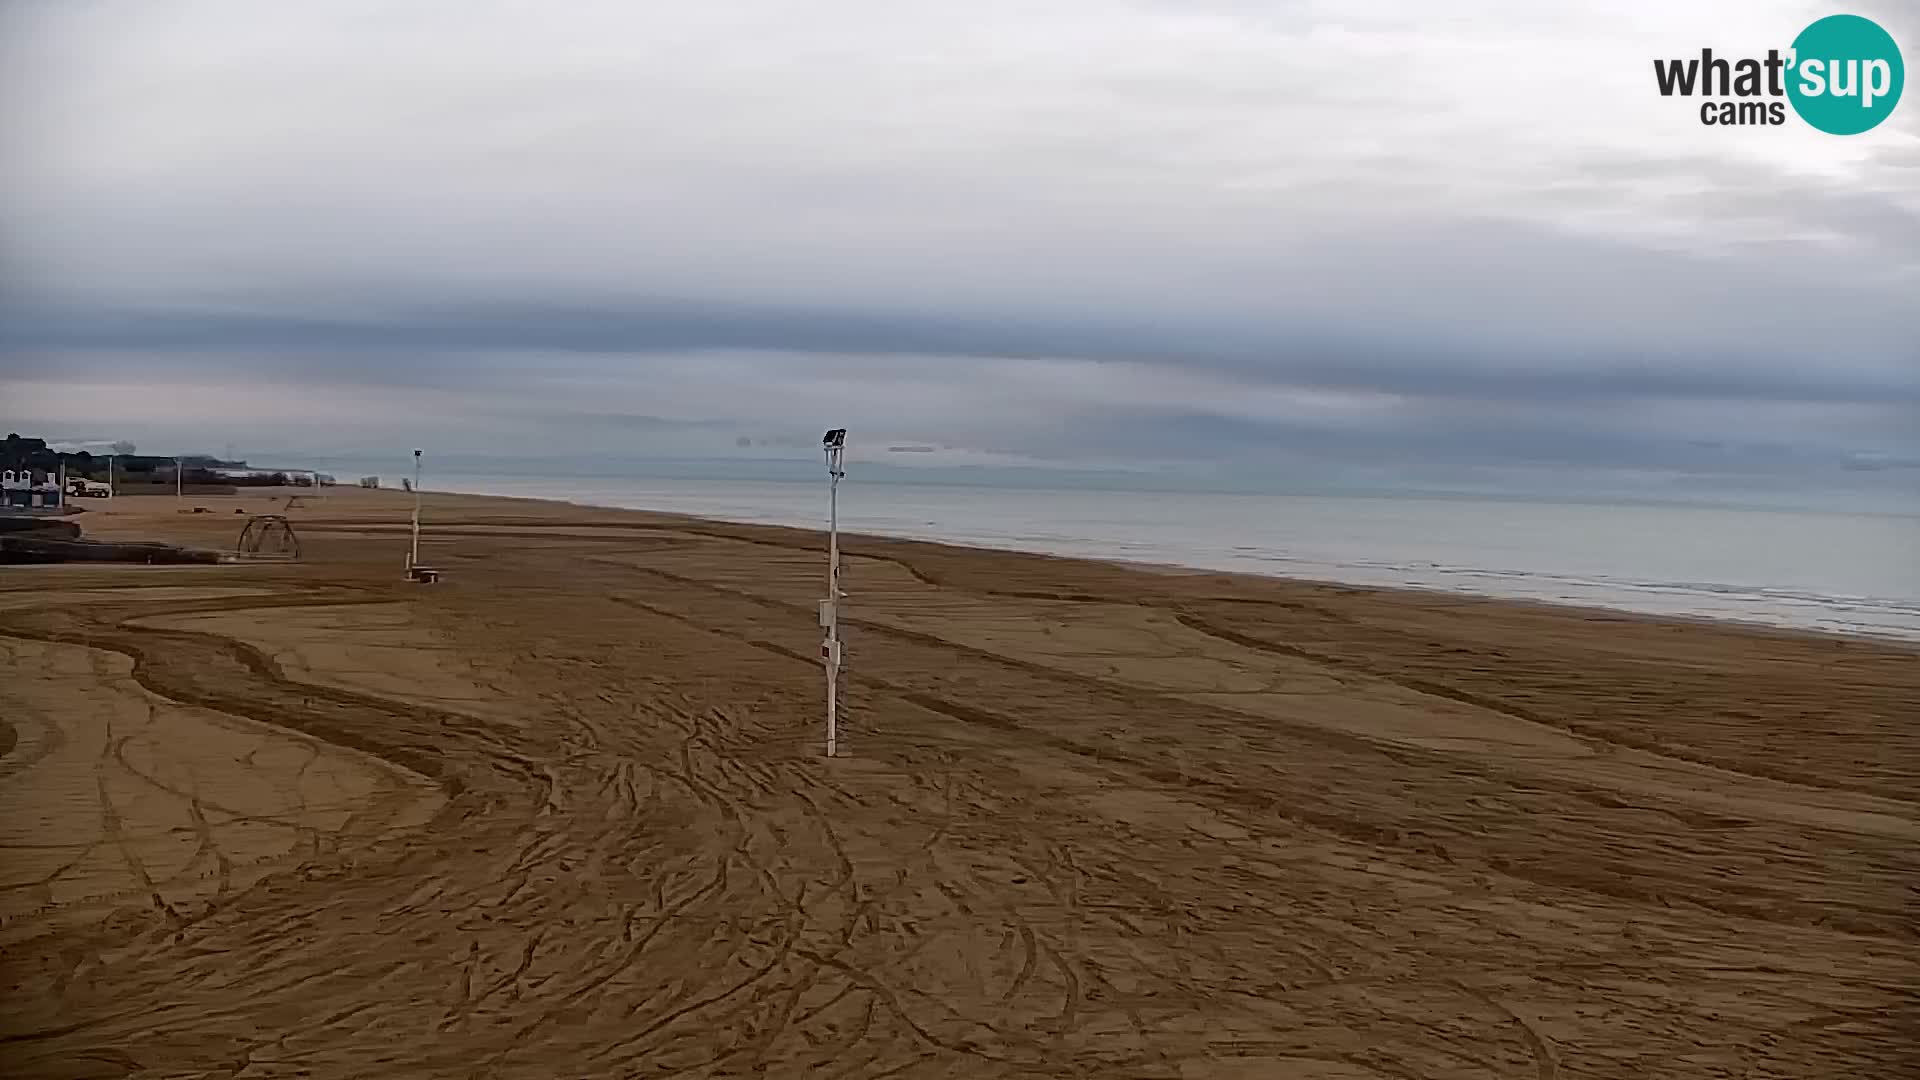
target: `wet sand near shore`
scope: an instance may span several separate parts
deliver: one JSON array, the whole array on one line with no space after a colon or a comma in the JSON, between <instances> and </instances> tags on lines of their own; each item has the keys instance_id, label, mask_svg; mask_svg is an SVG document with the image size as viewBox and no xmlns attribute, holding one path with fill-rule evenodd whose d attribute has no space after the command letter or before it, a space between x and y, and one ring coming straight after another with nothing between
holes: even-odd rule
<instances>
[{"instance_id":1,"label":"wet sand near shore","mask_svg":"<svg viewBox=\"0 0 1920 1080\"><path fill-rule=\"evenodd\" d=\"M841 759L823 759L815 602L825 588L818 535L521 500L430 494L424 559L447 574L432 587L401 583L409 496L338 490L286 507L286 493L191 498L210 513L181 515L170 497L124 498L80 518L89 536L232 547L245 511L288 513L306 549L300 563L207 567L59 566L0 569L0 775L0 1073L25 1077L1525 1077L1846 1077L1899 1075L1920 1059L1919 651L1898 645L1444 596L1121 566L867 538L846 544L848 721Z\"/></svg>"}]
</instances>

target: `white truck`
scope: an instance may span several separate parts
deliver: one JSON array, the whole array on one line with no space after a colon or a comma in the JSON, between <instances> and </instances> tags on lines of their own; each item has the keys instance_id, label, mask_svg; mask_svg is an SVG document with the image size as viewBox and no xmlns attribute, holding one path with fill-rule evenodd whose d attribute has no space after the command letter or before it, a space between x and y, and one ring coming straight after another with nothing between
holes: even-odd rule
<instances>
[{"instance_id":1,"label":"white truck","mask_svg":"<svg viewBox=\"0 0 1920 1080\"><path fill-rule=\"evenodd\" d=\"M101 482L82 479L74 479L69 481L68 494L78 497L109 497L113 494L109 484Z\"/></svg>"}]
</instances>

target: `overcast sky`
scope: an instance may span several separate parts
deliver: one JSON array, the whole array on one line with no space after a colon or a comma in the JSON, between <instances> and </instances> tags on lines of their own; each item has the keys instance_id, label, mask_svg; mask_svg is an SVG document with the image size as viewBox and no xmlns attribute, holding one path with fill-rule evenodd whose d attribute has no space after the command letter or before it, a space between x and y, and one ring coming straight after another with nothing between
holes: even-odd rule
<instances>
[{"instance_id":1,"label":"overcast sky","mask_svg":"<svg viewBox=\"0 0 1920 1080\"><path fill-rule=\"evenodd\" d=\"M0 424L63 439L131 438L151 448L323 453L410 446L528 453L797 453L827 425L853 428L857 456L923 464L982 461L1104 467L1143 462L1364 463L1790 474L1800 484L1869 471L1912 481L1920 466L1920 99L1865 136L1831 137L1805 127L1703 128L1694 103L1657 96L1650 60L1692 54L1762 55L1835 7L1771 0L1540 3L1535 0L1140 0L631 3L351 2L0 2ZM1919 63L1920 2L1879 0L1846 8L1878 19Z\"/></svg>"}]
</instances>

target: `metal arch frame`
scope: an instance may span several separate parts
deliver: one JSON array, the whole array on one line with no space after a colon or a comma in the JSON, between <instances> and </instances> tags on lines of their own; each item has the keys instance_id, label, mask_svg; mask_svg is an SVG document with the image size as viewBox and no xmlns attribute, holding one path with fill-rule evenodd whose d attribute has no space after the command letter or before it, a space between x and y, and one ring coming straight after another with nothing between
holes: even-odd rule
<instances>
[{"instance_id":1,"label":"metal arch frame","mask_svg":"<svg viewBox=\"0 0 1920 1080\"><path fill-rule=\"evenodd\" d=\"M235 545L235 556L244 559L277 560L299 560L301 551L300 542L290 520L285 515L253 515L248 518ZM287 554L263 553L258 550L260 539L270 532L275 524L283 528L290 550ZM248 550L247 544L250 537L256 546L253 550Z\"/></svg>"}]
</instances>

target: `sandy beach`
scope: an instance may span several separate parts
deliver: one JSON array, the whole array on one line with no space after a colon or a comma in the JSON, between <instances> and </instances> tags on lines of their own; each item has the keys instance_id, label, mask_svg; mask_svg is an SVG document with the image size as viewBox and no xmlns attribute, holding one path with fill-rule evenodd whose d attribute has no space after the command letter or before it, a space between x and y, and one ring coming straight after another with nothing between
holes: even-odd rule
<instances>
[{"instance_id":1,"label":"sandy beach","mask_svg":"<svg viewBox=\"0 0 1920 1080\"><path fill-rule=\"evenodd\" d=\"M1446 596L1115 565L861 537L846 543L847 721L841 758L823 758L816 610L825 571L818 534L522 500L429 494L424 559L447 575L432 587L401 582L410 496L336 490L286 508L286 492L210 497L119 498L80 517L87 535L231 549L246 512L286 512L304 544L301 561L200 567L70 566L0 568L0 970L10 991L0 1030L0 1072L17 1077L1297 1077L1301 1079L1896 1076L1919 1060L1920 653L1901 645Z\"/></svg>"}]
</instances>

